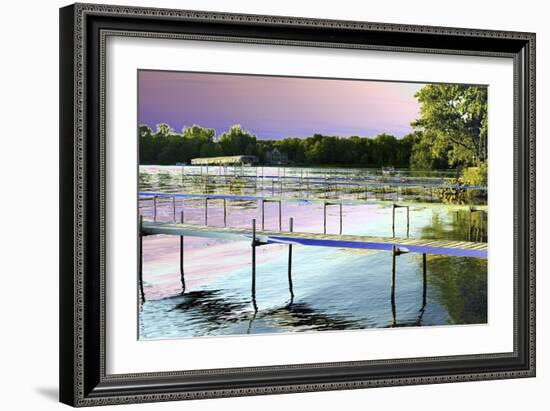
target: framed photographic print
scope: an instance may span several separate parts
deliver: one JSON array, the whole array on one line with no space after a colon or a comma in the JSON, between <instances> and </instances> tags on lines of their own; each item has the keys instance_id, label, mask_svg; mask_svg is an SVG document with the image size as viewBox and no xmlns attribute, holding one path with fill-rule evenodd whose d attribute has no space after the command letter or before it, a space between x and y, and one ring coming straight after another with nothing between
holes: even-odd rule
<instances>
[{"instance_id":1,"label":"framed photographic print","mask_svg":"<svg viewBox=\"0 0 550 411\"><path fill-rule=\"evenodd\" d=\"M60 148L61 152L60 399L66 404L81 406L527 377L535 376L535 34L528 33L82 4L60 9Z\"/></svg>"}]
</instances>

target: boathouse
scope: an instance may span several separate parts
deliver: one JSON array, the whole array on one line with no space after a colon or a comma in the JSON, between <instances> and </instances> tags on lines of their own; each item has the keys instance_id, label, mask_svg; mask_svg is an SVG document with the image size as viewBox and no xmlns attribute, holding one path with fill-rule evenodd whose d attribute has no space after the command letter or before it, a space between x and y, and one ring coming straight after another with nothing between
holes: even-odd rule
<instances>
[{"instance_id":1,"label":"boathouse","mask_svg":"<svg viewBox=\"0 0 550 411\"><path fill-rule=\"evenodd\" d=\"M192 159L191 162L192 165L250 165L258 163L258 158L253 155L236 155L234 156L206 157Z\"/></svg>"}]
</instances>

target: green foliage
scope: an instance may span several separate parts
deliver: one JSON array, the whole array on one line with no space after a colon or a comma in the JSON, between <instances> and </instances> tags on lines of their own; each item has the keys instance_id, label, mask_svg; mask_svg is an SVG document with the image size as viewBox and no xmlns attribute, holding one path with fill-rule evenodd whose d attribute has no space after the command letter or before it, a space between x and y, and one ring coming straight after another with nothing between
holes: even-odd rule
<instances>
[{"instance_id":1,"label":"green foliage","mask_svg":"<svg viewBox=\"0 0 550 411\"><path fill-rule=\"evenodd\" d=\"M487 87L481 86L454 85L444 84L431 84L423 87L415 94L420 104L420 118L412 123L412 126L422 131L420 143L424 149L430 149L428 154L420 154L422 148L418 147L415 165L429 166L431 159L446 159L450 165L459 167L476 166L487 160Z\"/></svg>"},{"instance_id":2,"label":"green foliage","mask_svg":"<svg viewBox=\"0 0 550 411\"><path fill-rule=\"evenodd\" d=\"M445 306L453 324L460 324L487 323L487 260L478 258L441 256L427 254L427 269L428 283L437 294L437 300ZM471 213L467 210L452 211L450 225L447 219L434 212L432 216L432 222L421 229L421 238L445 239L461 241L487 241L487 222L485 213ZM418 257L418 275L422 274L422 259ZM471 237L474 232L482 233L481 237Z\"/></svg>"},{"instance_id":3,"label":"green foliage","mask_svg":"<svg viewBox=\"0 0 550 411\"><path fill-rule=\"evenodd\" d=\"M442 256L430 255L427 262L428 282L438 294L437 300L445 306L453 324L482 324L487 322L487 261L483 259L462 257L452 259Z\"/></svg>"},{"instance_id":4,"label":"green foliage","mask_svg":"<svg viewBox=\"0 0 550 411\"><path fill-rule=\"evenodd\" d=\"M446 187L434 190L434 193L440 198L442 202L449 204L473 204L486 201L486 191L473 189L471 187L486 187L487 185L487 162L483 162L477 167L470 167L463 170L460 177L449 181L448 184L451 187ZM468 189L460 187L470 187L471 188Z\"/></svg>"},{"instance_id":5,"label":"green foliage","mask_svg":"<svg viewBox=\"0 0 550 411\"><path fill-rule=\"evenodd\" d=\"M318 165L329 165L373 167L389 166L400 167L408 167L412 149L416 139L410 135L399 139L387 134L381 134L373 138L354 136L347 138L317 134L306 138L289 137L277 140L257 140L256 136L239 125L234 125L216 139L215 130L195 125L183 129L181 134L176 134L168 124L159 124L154 134L148 126L139 125L141 164L174 164L178 162L189 163L192 158L247 154L257 156L261 162L265 162L266 153L276 148L287 154L289 161L295 164Z\"/></svg>"},{"instance_id":6,"label":"green foliage","mask_svg":"<svg viewBox=\"0 0 550 411\"><path fill-rule=\"evenodd\" d=\"M226 155L235 155L248 154L255 155L256 136L245 130L244 131L240 125L233 125L228 131L221 134L219 141L221 145L221 151Z\"/></svg>"},{"instance_id":7,"label":"green foliage","mask_svg":"<svg viewBox=\"0 0 550 411\"><path fill-rule=\"evenodd\" d=\"M446 153L441 153L437 156L434 155L432 151L432 146L428 140L428 139L423 138L423 133L420 131L415 131L407 136L410 137L412 146L409 165L412 170L424 171L436 169L448 169L449 167Z\"/></svg>"},{"instance_id":8,"label":"green foliage","mask_svg":"<svg viewBox=\"0 0 550 411\"><path fill-rule=\"evenodd\" d=\"M471 186L487 186L487 162L482 162L479 167L470 167L463 170L462 173L461 179L464 184Z\"/></svg>"},{"instance_id":9,"label":"green foliage","mask_svg":"<svg viewBox=\"0 0 550 411\"><path fill-rule=\"evenodd\" d=\"M191 127L184 127L182 131L183 137L192 140L198 140L200 143L213 142L216 136L215 130L210 128L204 128L198 125L194 125Z\"/></svg>"},{"instance_id":10,"label":"green foliage","mask_svg":"<svg viewBox=\"0 0 550 411\"><path fill-rule=\"evenodd\" d=\"M162 123L157 125L157 130L155 134L158 137L167 137L171 134L172 134L174 130L167 124L166 123Z\"/></svg>"}]
</instances>

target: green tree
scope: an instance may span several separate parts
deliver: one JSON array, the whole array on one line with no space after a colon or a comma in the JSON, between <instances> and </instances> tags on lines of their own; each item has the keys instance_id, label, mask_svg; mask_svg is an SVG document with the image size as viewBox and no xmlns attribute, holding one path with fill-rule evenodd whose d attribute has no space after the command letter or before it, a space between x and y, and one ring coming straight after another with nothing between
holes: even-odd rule
<instances>
[{"instance_id":1,"label":"green tree","mask_svg":"<svg viewBox=\"0 0 550 411\"><path fill-rule=\"evenodd\" d=\"M219 140L224 155L256 154L256 136L244 129L239 125L232 125L228 131L221 134Z\"/></svg>"},{"instance_id":2,"label":"green tree","mask_svg":"<svg viewBox=\"0 0 550 411\"><path fill-rule=\"evenodd\" d=\"M216 133L214 129L210 128L204 128L196 124L190 127L184 127L182 131L183 137L189 139L195 139L202 143L211 142L215 142Z\"/></svg>"},{"instance_id":3,"label":"green tree","mask_svg":"<svg viewBox=\"0 0 550 411\"><path fill-rule=\"evenodd\" d=\"M143 138L150 137L152 136L152 130L146 125L139 125L138 129L139 135L139 136Z\"/></svg>"},{"instance_id":4,"label":"green tree","mask_svg":"<svg viewBox=\"0 0 550 411\"><path fill-rule=\"evenodd\" d=\"M431 148L433 158L447 156L450 165L462 166L478 165L487 160L487 87L477 86L438 84L430 84L421 88L415 95L420 104L420 118L411 124L415 128L422 131L422 144Z\"/></svg>"},{"instance_id":5,"label":"green tree","mask_svg":"<svg viewBox=\"0 0 550 411\"><path fill-rule=\"evenodd\" d=\"M157 124L157 130L155 134L155 137L166 137L174 132L174 130L168 124L164 123L159 123L161 124Z\"/></svg>"}]
</instances>

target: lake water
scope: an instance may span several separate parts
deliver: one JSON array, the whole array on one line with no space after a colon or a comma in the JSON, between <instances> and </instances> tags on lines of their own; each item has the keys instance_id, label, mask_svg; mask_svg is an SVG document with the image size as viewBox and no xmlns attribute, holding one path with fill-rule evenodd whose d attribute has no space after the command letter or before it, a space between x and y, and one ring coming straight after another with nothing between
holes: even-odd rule
<instances>
[{"instance_id":1,"label":"lake water","mask_svg":"<svg viewBox=\"0 0 550 411\"><path fill-rule=\"evenodd\" d=\"M487 259L427 255L426 306L423 305L422 254L402 254L396 258L395 306L390 303L392 257L390 252L301 246L293 246L292 264L293 298L289 290L288 275L288 245L275 244L257 247L256 308L251 297L251 248L249 240L237 241L207 238L184 237L186 292L182 294L179 268L179 237L159 236L144 237L143 274L146 301L140 304L139 321L139 338L143 339L334 330L352 330L376 327L481 324L487 322ZM419 175L402 171L380 183L380 170L261 168L232 168L210 167L206 178L206 168L141 166L139 191L171 193L196 193L269 196L289 198L337 198L350 200L342 208L343 234L392 237L392 201L411 203L409 237L416 238L486 241L487 213L438 204L429 188L443 184L446 174ZM288 220L293 217L295 232L323 233L323 203L317 202L283 201L281 206L282 230L288 230ZM249 228L253 218L261 222L261 208L258 201L229 200L226 209L226 226ZM204 199L186 199L175 202L177 217L183 210L186 224L204 224ZM208 207L208 225L224 226L222 200L210 200ZM279 230L278 203L265 203L265 229ZM157 203L157 221L171 221L174 213L172 200L168 198ZM337 234L339 230L339 207L327 207L327 232ZM405 208L396 210L395 237L407 237ZM141 212L145 218L153 218L152 201L143 201ZM392 185L397 180L411 185ZM320 184L331 180L335 185ZM237 181L232 175L244 176Z\"/></svg>"}]
</instances>

